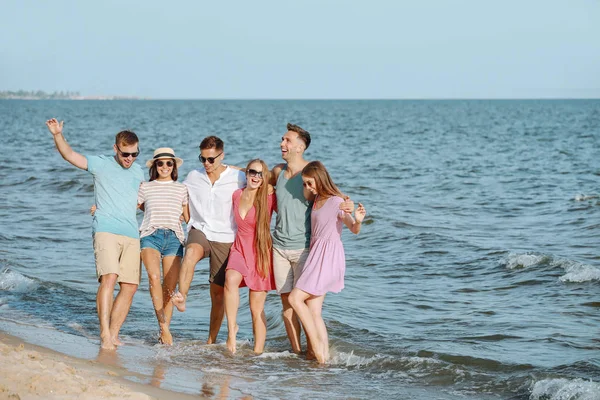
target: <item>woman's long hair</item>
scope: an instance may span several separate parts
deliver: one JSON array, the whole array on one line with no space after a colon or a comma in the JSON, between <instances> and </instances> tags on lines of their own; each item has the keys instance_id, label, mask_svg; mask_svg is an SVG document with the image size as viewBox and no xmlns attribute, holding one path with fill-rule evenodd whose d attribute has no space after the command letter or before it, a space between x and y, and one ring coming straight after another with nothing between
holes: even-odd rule
<instances>
[{"instance_id":1,"label":"woman's long hair","mask_svg":"<svg viewBox=\"0 0 600 400\"><path fill-rule=\"evenodd\" d=\"M270 216L268 202L269 170L266 163L259 159L253 159L247 164L246 171L255 163L259 163L262 167L263 181L261 185L258 189L255 197L254 204L256 215L256 224L254 244L255 253L257 254L256 265L257 269L261 277L266 278L270 275L272 255L272 239L270 229Z\"/></svg>"},{"instance_id":2,"label":"woman's long hair","mask_svg":"<svg viewBox=\"0 0 600 400\"><path fill-rule=\"evenodd\" d=\"M302 176L309 178L313 178L315 181L315 188L318 196L325 198L333 196L338 196L343 198L344 196L333 181L324 165L319 161L311 161L302 169Z\"/></svg>"},{"instance_id":3,"label":"woman's long hair","mask_svg":"<svg viewBox=\"0 0 600 400\"><path fill-rule=\"evenodd\" d=\"M159 176L157 169L156 162L158 159L153 162L153 163L149 170L149 177L150 177L149 181L151 181L156 180ZM173 161L173 168L171 174L171 178L173 181L177 181L178 177L178 173L177 164L175 160L176 159L159 159L165 162L169 160Z\"/></svg>"}]
</instances>

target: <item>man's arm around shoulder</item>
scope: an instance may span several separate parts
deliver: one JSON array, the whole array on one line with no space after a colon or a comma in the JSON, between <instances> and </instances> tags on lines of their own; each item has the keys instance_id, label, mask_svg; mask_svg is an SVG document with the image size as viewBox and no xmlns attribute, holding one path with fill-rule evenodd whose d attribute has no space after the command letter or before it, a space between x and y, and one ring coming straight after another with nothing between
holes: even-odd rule
<instances>
[{"instance_id":1,"label":"man's arm around shoulder","mask_svg":"<svg viewBox=\"0 0 600 400\"><path fill-rule=\"evenodd\" d=\"M279 175L285 166L285 163L275 165L272 170L271 170L269 182L271 185L275 186Z\"/></svg>"}]
</instances>

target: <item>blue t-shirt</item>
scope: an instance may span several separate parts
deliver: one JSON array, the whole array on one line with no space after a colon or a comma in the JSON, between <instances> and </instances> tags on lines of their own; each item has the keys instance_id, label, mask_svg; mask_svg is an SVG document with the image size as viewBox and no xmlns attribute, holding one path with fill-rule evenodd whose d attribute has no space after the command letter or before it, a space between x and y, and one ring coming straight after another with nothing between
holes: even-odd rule
<instances>
[{"instance_id":1,"label":"blue t-shirt","mask_svg":"<svg viewBox=\"0 0 600 400\"><path fill-rule=\"evenodd\" d=\"M94 197L97 208L93 219L92 232L106 232L135 238L139 238L139 233L136 215L138 190L141 183L144 179L144 174L140 166L134 163L131 167L127 169L118 164L113 156L86 156L88 164L87 171L93 175L94 181Z\"/></svg>"}]
</instances>

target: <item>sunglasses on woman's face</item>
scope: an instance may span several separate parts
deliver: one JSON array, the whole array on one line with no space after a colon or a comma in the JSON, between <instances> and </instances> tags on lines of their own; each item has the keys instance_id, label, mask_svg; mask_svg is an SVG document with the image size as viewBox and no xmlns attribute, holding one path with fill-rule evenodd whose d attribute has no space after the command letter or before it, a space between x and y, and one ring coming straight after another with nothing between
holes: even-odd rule
<instances>
[{"instance_id":1,"label":"sunglasses on woman's face","mask_svg":"<svg viewBox=\"0 0 600 400\"><path fill-rule=\"evenodd\" d=\"M166 161L158 160L160 161L156 161L156 165L159 167L163 167L164 163L165 164L169 167L173 167L174 164L173 161L170 160Z\"/></svg>"},{"instance_id":2,"label":"sunglasses on woman's face","mask_svg":"<svg viewBox=\"0 0 600 400\"><path fill-rule=\"evenodd\" d=\"M247 172L250 177L257 177L261 179L263 178L263 174L262 171L258 171L253 169L248 169Z\"/></svg>"},{"instance_id":3,"label":"sunglasses on woman's face","mask_svg":"<svg viewBox=\"0 0 600 400\"><path fill-rule=\"evenodd\" d=\"M224 152L221 152L221 153L214 157L204 157L201 155L199 155L199 159L202 164L206 163L207 160L210 164L214 164L215 160Z\"/></svg>"}]
</instances>

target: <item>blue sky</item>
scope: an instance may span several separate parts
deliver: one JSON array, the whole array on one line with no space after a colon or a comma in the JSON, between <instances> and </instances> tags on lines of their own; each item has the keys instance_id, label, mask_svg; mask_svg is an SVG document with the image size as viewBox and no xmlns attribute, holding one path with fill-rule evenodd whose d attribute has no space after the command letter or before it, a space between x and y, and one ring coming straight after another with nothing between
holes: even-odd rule
<instances>
[{"instance_id":1,"label":"blue sky","mask_svg":"<svg viewBox=\"0 0 600 400\"><path fill-rule=\"evenodd\" d=\"M600 0L509 0L492 2L488 0L340 1L162 1L63 1L3 0L0 28L0 90L72 90L87 95L121 95L157 98L241 99L340 98L600 98Z\"/></svg>"}]
</instances>

